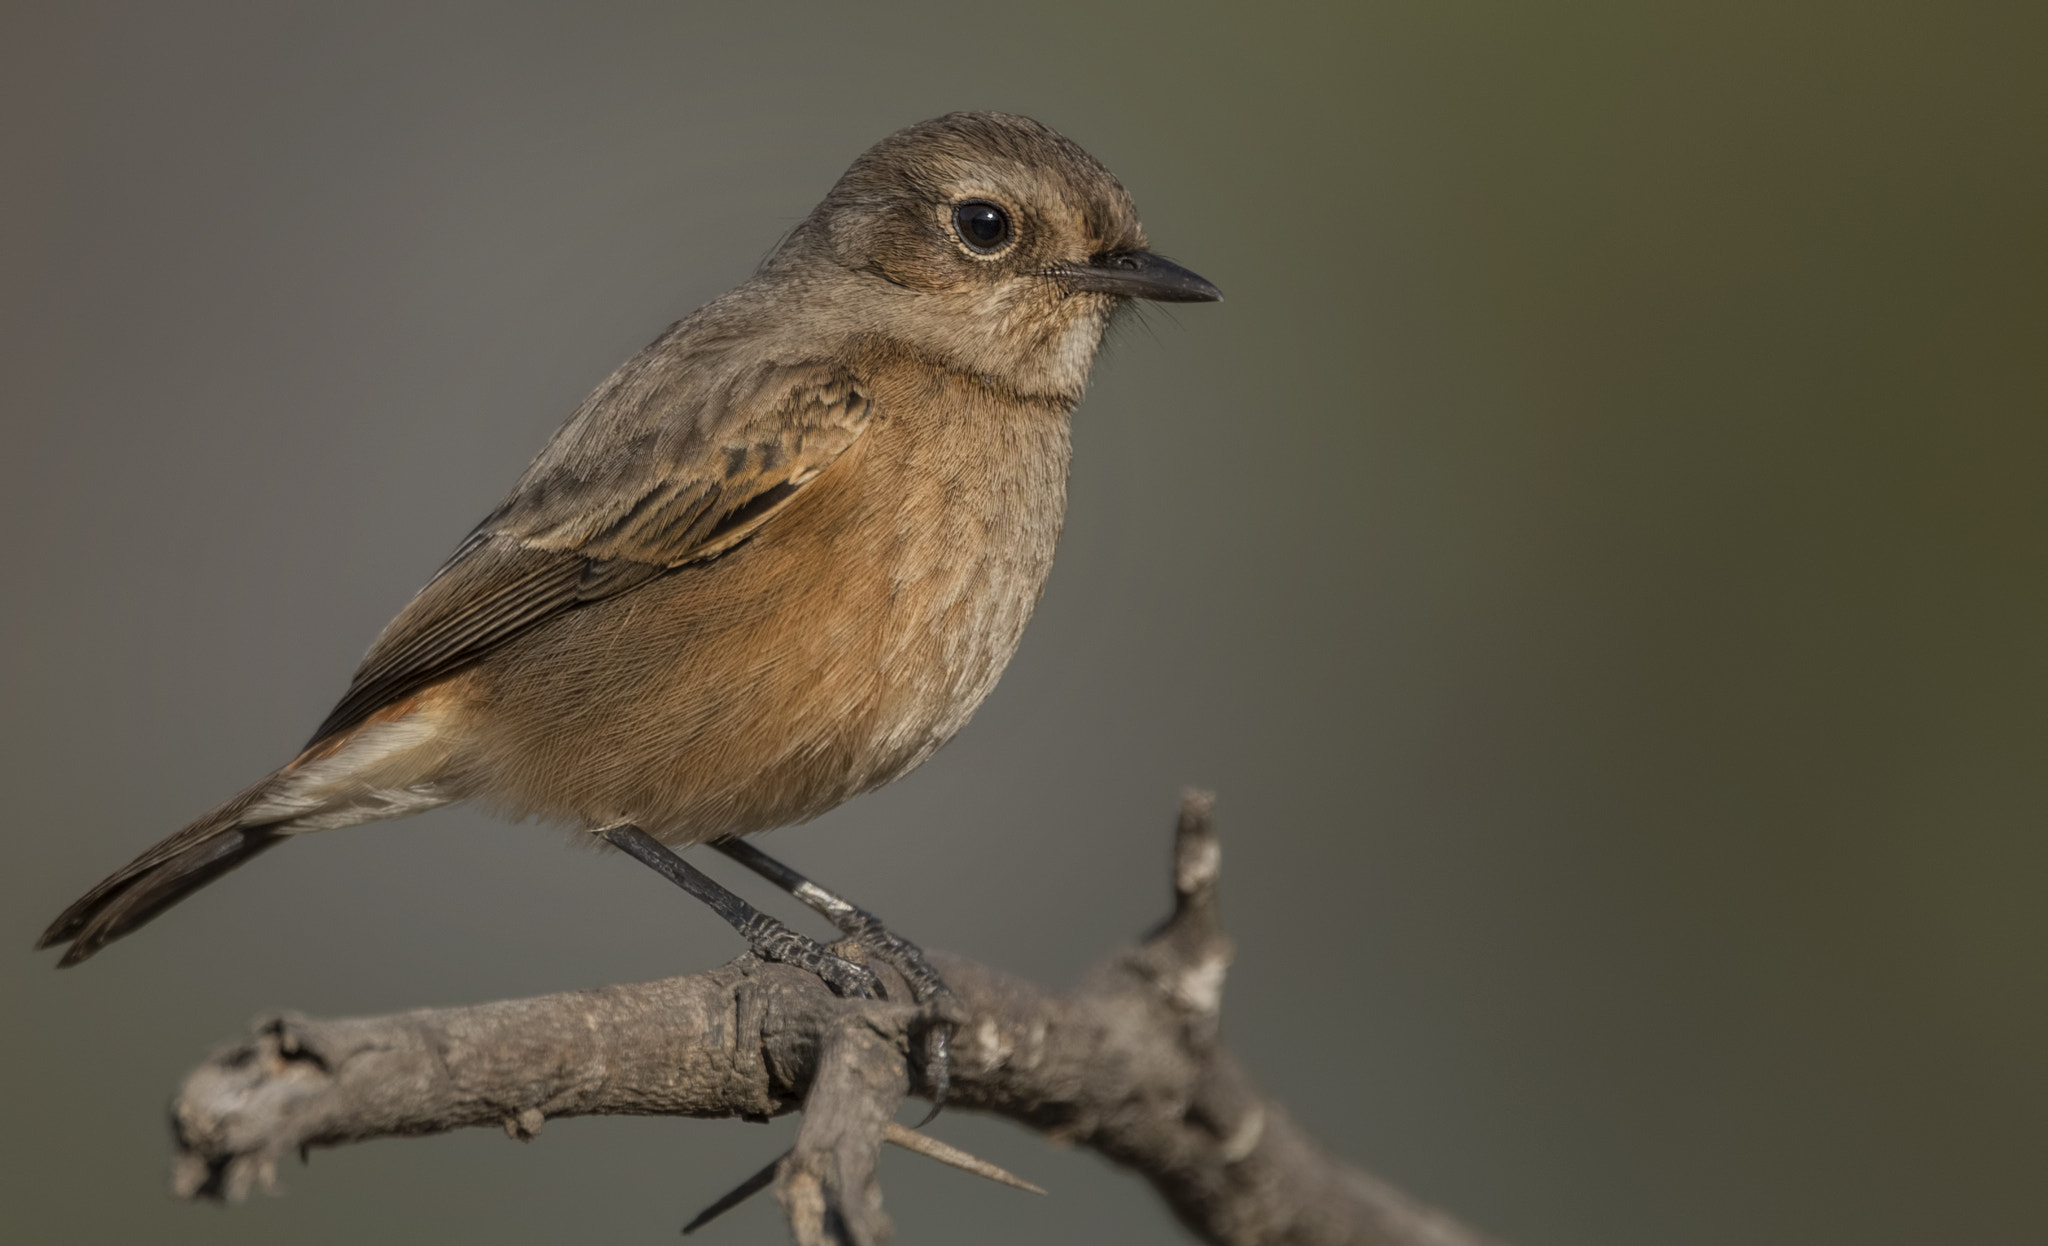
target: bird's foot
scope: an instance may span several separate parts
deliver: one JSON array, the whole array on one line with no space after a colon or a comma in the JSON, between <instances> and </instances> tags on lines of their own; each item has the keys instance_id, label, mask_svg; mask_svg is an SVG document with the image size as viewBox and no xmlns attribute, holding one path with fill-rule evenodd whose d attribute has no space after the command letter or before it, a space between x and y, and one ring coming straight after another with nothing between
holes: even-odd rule
<instances>
[{"instance_id":1,"label":"bird's foot","mask_svg":"<svg viewBox=\"0 0 2048 1246\"><path fill-rule=\"evenodd\" d=\"M883 996L882 983L870 969L834 952L770 916L756 911L738 930L752 951L763 960L785 964L817 977L842 998L877 999Z\"/></svg>"},{"instance_id":2,"label":"bird's foot","mask_svg":"<svg viewBox=\"0 0 2048 1246\"><path fill-rule=\"evenodd\" d=\"M901 973L921 1014L913 1036L921 1048L919 1064L923 1082L917 1089L930 1097L934 1106L920 1126L935 1117L945 1102L950 1085L950 1041L967 1018L966 1007L944 982L920 948L890 931L876 916L826 889L742 839L715 841L711 847L770 881L823 916L876 959Z\"/></svg>"}]
</instances>

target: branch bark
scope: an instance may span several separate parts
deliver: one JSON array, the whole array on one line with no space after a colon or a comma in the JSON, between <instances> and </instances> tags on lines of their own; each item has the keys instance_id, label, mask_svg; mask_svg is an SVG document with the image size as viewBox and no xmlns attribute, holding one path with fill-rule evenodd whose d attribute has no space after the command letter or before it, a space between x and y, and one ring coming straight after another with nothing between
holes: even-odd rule
<instances>
[{"instance_id":1,"label":"branch bark","mask_svg":"<svg viewBox=\"0 0 2048 1246\"><path fill-rule=\"evenodd\" d=\"M716 970L686 977L475 1006L331 1021L284 1014L260 1021L251 1036L221 1047L188 1076L173 1106L176 1192L182 1197L241 1199L255 1186L274 1187L278 1159L305 1149L495 1124L530 1139L549 1117L611 1114L763 1119L800 1108L806 1116L775 1185L798 1242L862 1244L889 1239L874 1163L890 1121L907 1092L910 1039L919 1016L909 1004L839 1000L814 977L746 955ZM955 1040L951 1106L992 1112L1101 1154L1143 1175L1195 1236L1219 1246L1485 1246L1493 1240L1324 1151L1254 1084L1217 1038L1222 987L1232 951L1216 906L1220 858L1206 795L1192 792L1184 803L1175 848L1175 912L1140 945L1115 957L1065 997L959 957L932 956L970 1014ZM881 970L895 1000L909 998L901 983Z\"/></svg>"}]
</instances>

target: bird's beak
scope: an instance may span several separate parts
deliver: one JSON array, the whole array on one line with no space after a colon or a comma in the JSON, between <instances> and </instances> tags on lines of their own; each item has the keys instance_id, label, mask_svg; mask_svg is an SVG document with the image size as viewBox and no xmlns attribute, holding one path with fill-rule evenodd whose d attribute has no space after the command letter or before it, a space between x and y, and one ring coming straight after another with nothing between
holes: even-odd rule
<instances>
[{"instance_id":1,"label":"bird's beak","mask_svg":"<svg viewBox=\"0 0 2048 1246\"><path fill-rule=\"evenodd\" d=\"M1048 274L1062 281L1069 289L1166 302L1195 302L1220 301L1223 297L1219 289L1200 275L1148 251L1138 250L1101 254L1084 264L1062 264L1050 270Z\"/></svg>"}]
</instances>

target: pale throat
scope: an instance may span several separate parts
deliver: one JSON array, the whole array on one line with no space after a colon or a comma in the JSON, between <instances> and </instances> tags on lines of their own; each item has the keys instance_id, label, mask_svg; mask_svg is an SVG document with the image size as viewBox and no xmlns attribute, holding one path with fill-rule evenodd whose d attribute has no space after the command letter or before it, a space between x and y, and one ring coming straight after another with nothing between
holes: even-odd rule
<instances>
[{"instance_id":1,"label":"pale throat","mask_svg":"<svg viewBox=\"0 0 2048 1246\"><path fill-rule=\"evenodd\" d=\"M1070 403L1078 402L1087 385L1089 374L1107 327L1110 311L1091 298L1087 307L1078 309L1048 330L1041 322L1031 350L1008 369L1010 382L1019 392L1037 396L1060 396Z\"/></svg>"},{"instance_id":2,"label":"pale throat","mask_svg":"<svg viewBox=\"0 0 2048 1246\"><path fill-rule=\"evenodd\" d=\"M1056 340L1049 369L1050 379L1055 379L1062 389L1077 393L1085 387L1094 357L1098 351L1109 320L1106 310L1094 310L1073 320Z\"/></svg>"}]
</instances>

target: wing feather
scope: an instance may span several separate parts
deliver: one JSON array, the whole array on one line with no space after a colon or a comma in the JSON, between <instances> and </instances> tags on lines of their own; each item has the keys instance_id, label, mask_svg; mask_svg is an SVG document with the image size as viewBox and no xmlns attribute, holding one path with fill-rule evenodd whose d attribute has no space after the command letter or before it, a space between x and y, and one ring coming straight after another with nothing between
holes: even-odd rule
<instances>
[{"instance_id":1,"label":"wing feather","mask_svg":"<svg viewBox=\"0 0 2048 1246\"><path fill-rule=\"evenodd\" d=\"M729 368L686 347L686 321L616 372L558 432L513 490L380 636L311 743L348 731L381 708L470 665L506 641L557 614L632 590L676 568L724 553L752 536L863 433L873 407L863 385L842 370L807 364Z\"/></svg>"}]
</instances>

